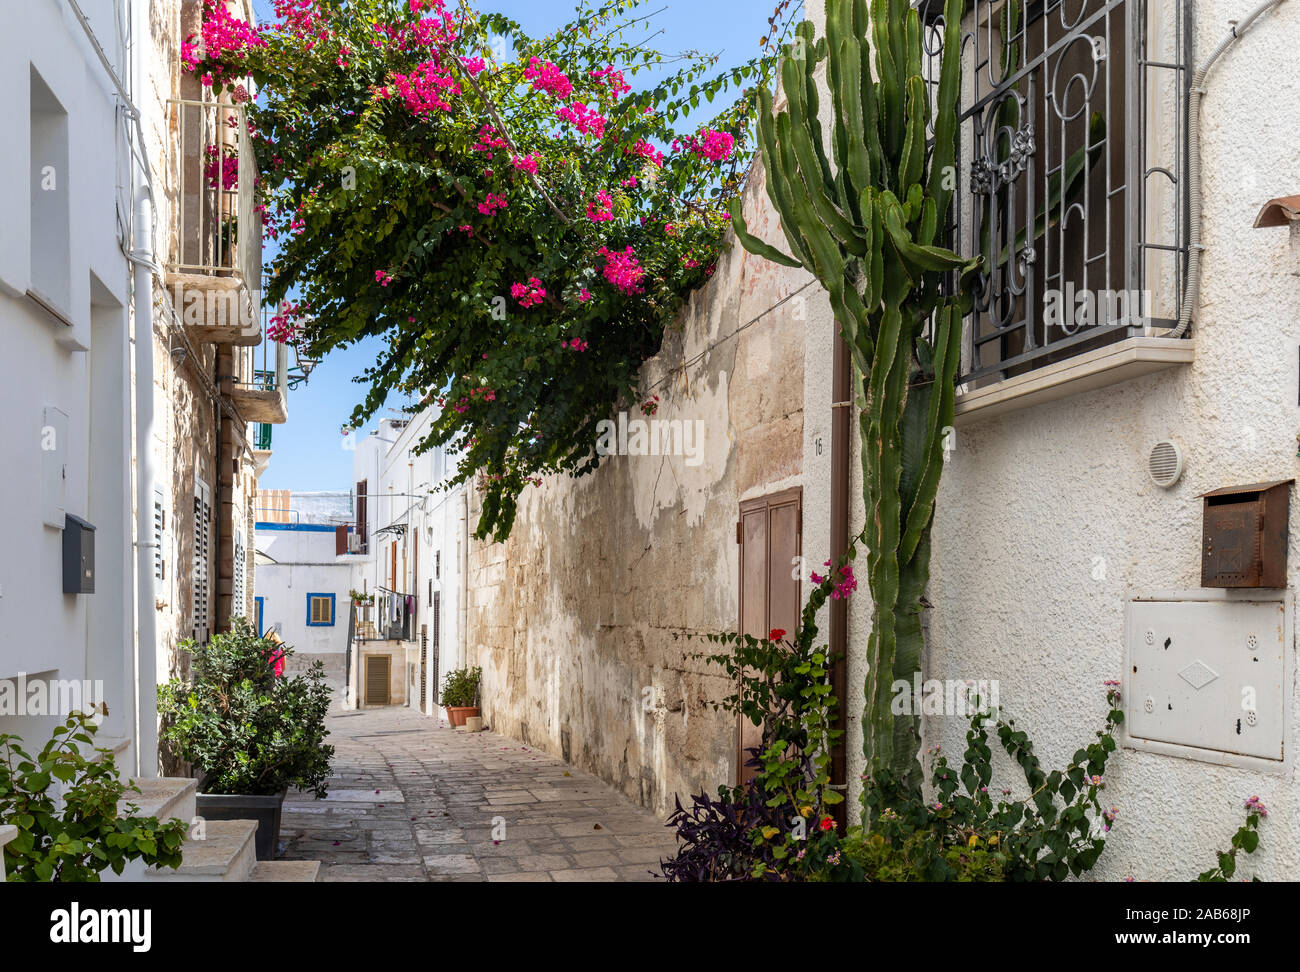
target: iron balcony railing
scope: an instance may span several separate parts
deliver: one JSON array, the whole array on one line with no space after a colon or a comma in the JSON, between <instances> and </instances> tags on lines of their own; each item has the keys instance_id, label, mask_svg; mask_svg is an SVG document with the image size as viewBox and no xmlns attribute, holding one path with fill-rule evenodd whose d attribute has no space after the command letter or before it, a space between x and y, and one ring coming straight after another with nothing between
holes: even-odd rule
<instances>
[{"instance_id":1,"label":"iron balcony railing","mask_svg":"<svg viewBox=\"0 0 1300 972\"><path fill-rule=\"evenodd\" d=\"M949 240L963 255L982 255L985 263L974 284L974 309L967 319L961 381L968 389L1017 375L1136 334L1159 334L1175 323L1183 292L1187 251L1186 115L1191 21L1190 0L967 0L962 28L963 81L959 107L959 162L951 176L957 192ZM936 84L943 37L942 0L922 0L928 79Z\"/></svg>"},{"instance_id":2,"label":"iron balcony railing","mask_svg":"<svg viewBox=\"0 0 1300 972\"><path fill-rule=\"evenodd\" d=\"M176 141L174 183L172 260L168 268L176 273L238 276L248 292L254 309L260 308L262 257L262 216L257 196L258 174L246 113L242 106L209 101L171 99L171 130Z\"/></svg>"},{"instance_id":3,"label":"iron balcony railing","mask_svg":"<svg viewBox=\"0 0 1300 972\"><path fill-rule=\"evenodd\" d=\"M272 339L268 333L269 321L268 311L262 311L261 340L257 345L235 348L235 384L240 388L258 391L287 390L290 384L289 375L289 354L287 345Z\"/></svg>"}]
</instances>

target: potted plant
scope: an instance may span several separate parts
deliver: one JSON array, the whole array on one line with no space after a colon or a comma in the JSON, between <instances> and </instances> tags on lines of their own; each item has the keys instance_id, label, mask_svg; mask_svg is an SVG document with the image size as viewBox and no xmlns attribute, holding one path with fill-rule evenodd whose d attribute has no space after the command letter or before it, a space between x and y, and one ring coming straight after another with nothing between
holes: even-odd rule
<instances>
[{"instance_id":1,"label":"potted plant","mask_svg":"<svg viewBox=\"0 0 1300 972\"><path fill-rule=\"evenodd\" d=\"M355 606L359 607L372 606L374 603L374 594L361 592L354 590L350 590L350 596Z\"/></svg>"},{"instance_id":2,"label":"potted plant","mask_svg":"<svg viewBox=\"0 0 1300 972\"><path fill-rule=\"evenodd\" d=\"M236 618L229 633L214 635L205 646L187 640L180 647L194 658L191 681L173 680L159 688L158 706L165 723L161 735L176 756L191 763L199 775L198 815L215 820L252 819L258 822L257 859L272 860L277 850L282 802L289 787L324 797L334 748L323 741L328 734L324 722L331 696L319 660L304 674L288 678L277 673L292 650L272 639L257 637L248 621Z\"/></svg>"},{"instance_id":3,"label":"potted plant","mask_svg":"<svg viewBox=\"0 0 1300 972\"><path fill-rule=\"evenodd\" d=\"M451 727L463 726L468 718L480 715L478 704L478 691L481 678L481 668L477 666L471 668L460 668L449 671L445 677L441 695L441 700L448 718Z\"/></svg>"}]
</instances>

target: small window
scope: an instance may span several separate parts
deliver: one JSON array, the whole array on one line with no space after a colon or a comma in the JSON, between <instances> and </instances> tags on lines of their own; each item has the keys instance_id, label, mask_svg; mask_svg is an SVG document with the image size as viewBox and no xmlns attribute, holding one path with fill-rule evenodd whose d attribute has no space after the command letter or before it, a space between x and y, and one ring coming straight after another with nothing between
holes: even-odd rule
<instances>
[{"instance_id":1,"label":"small window","mask_svg":"<svg viewBox=\"0 0 1300 972\"><path fill-rule=\"evenodd\" d=\"M307 598L307 626L333 626L334 622L335 594L308 593Z\"/></svg>"}]
</instances>

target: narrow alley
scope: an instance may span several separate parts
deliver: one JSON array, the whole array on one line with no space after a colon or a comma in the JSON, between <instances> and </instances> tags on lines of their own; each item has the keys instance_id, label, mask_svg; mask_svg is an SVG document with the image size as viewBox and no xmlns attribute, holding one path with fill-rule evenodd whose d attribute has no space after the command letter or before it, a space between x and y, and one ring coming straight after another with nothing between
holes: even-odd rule
<instances>
[{"instance_id":1,"label":"narrow alley","mask_svg":"<svg viewBox=\"0 0 1300 972\"><path fill-rule=\"evenodd\" d=\"M318 802L310 793L291 793L284 805L281 839L288 845L283 858L321 860L323 881L653 881L659 860L675 847L670 831L658 818L594 777L523 744L486 731L472 734L457 732L401 707L333 713L327 723L336 752L328 798Z\"/></svg>"}]
</instances>

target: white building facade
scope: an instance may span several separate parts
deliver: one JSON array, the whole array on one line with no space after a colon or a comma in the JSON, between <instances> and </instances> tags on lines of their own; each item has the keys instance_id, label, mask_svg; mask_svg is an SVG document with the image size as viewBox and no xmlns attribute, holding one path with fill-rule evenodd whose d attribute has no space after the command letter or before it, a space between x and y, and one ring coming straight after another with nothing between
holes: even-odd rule
<instances>
[{"instance_id":1,"label":"white building facade","mask_svg":"<svg viewBox=\"0 0 1300 972\"><path fill-rule=\"evenodd\" d=\"M362 611L360 634L352 661L351 702L359 705L406 704L428 715L438 715L438 689L447 671L465 665L464 624L464 561L468 548L465 486L447 486L456 473L455 459L440 446L416 454L435 416L427 412L413 419L383 419L372 433L356 442L354 457L357 549L356 589L374 597ZM388 692L383 694L384 671L388 673Z\"/></svg>"}]
</instances>

